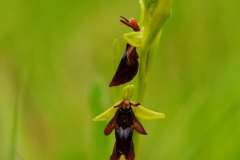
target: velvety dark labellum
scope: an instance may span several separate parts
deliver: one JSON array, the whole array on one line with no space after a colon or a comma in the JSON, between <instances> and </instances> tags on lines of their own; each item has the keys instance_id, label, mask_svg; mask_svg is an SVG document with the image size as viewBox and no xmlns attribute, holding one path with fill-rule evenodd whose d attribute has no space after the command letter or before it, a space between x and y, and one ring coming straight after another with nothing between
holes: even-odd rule
<instances>
[{"instance_id":1,"label":"velvety dark labellum","mask_svg":"<svg viewBox=\"0 0 240 160\"><path fill-rule=\"evenodd\" d=\"M115 86L117 86L126 83L130 81L134 78L138 71L138 65L139 67L138 59L139 57L137 52L136 51L136 47L130 46L132 45L127 44L126 47L126 49L122 56L122 57L116 72L112 80L109 85L110 87Z\"/></svg>"},{"instance_id":2,"label":"velvety dark labellum","mask_svg":"<svg viewBox=\"0 0 240 160\"><path fill-rule=\"evenodd\" d=\"M133 111L132 110L131 105L136 106L140 104L131 104L131 102L127 100L124 100L120 105L115 107L119 107L114 116L108 124L105 129L104 132L105 135L109 135L115 128L115 134L116 140L112 154L110 157L110 160L119 160L122 154L123 155L124 155L126 160L134 160L135 155L134 151L134 148L132 136L133 136L133 131L135 130L139 133L145 135L147 134L145 130L141 124L136 118Z\"/></svg>"}]
</instances>

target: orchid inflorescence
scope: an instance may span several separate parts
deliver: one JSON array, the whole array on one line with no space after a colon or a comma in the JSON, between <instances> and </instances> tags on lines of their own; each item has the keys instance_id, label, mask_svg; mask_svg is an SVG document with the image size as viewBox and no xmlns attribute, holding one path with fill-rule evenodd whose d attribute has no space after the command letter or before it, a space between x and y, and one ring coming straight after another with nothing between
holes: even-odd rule
<instances>
[{"instance_id":1,"label":"orchid inflorescence","mask_svg":"<svg viewBox=\"0 0 240 160\"><path fill-rule=\"evenodd\" d=\"M142 125L137 118L145 120L161 119L166 116L162 113L157 112L144 108L141 104L143 100L144 94L149 72L158 46L161 35L163 25L171 13L171 0L139 0L141 12L140 23L138 24L135 18L128 19L122 16L121 16L120 22L130 27L134 31L129 33L124 34L123 37L127 42L125 50L118 65L116 72L111 81L109 87L119 86L131 81L139 71L137 94L137 104L131 100L134 89L134 85L127 85L122 89L122 99L115 104L106 111L93 119L93 121L102 121L111 119L104 131L104 135L109 135L114 129L116 140L112 155L110 156L110 160L119 160L123 154L126 160L134 160L135 156L133 141L133 131L135 130L142 135L146 135L147 133ZM141 55L139 56L135 47L139 47L141 51ZM114 45L114 51L118 51L118 45ZM118 56L114 55L116 62ZM121 93L114 92L120 95Z\"/></svg>"}]
</instances>

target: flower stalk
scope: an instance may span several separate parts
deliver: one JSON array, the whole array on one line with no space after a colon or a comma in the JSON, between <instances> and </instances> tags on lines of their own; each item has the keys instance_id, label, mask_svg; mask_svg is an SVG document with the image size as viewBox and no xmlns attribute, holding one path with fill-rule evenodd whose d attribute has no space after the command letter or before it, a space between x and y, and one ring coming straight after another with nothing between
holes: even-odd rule
<instances>
[{"instance_id":1,"label":"flower stalk","mask_svg":"<svg viewBox=\"0 0 240 160\"><path fill-rule=\"evenodd\" d=\"M115 104L106 111L93 119L93 121L101 121L111 119L104 131L104 135L109 135L114 129L115 131L116 140L113 152L110 158L112 160L119 160L122 154L127 160L138 160L139 156L138 152L139 148L139 134L134 134L135 152L134 150L132 136L133 138L133 130L135 130L139 133L145 135L147 134L141 123L135 117L146 120L160 119L165 117L164 113L159 113L145 108L142 106L147 82L150 70L155 57L162 32L162 27L170 15L171 11L172 0L139 0L140 8L141 11L139 25L133 17L129 20L121 16L122 20L120 21L133 29L133 32L124 34L123 37L127 43L125 52L123 53L119 66L117 63L120 57L118 41L114 40L114 47L113 51L114 59L114 66L117 70L109 86L115 86L114 92L115 94L114 100ZM121 88L120 85L131 81L137 73L138 70L137 102L137 103L131 101L132 94L134 89L134 85L127 85L122 90L122 95L120 95ZM139 57L135 47L140 47L140 55ZM138 64L138 58L140 59Z\"/></svg>"}]
</instances>

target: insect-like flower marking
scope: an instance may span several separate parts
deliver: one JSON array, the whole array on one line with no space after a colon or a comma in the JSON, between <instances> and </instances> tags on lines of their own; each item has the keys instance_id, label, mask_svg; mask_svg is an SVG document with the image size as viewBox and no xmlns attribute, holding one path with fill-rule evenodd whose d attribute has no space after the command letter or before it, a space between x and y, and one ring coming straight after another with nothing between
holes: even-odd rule
<instances>
[{"instance_id":1,"label":"insect-like flower marking","mask_svg":"<svg viewBox=\"0 0 240 160\"><path fill-rule=\"evenodd\" d=\"M115 86L117 86L126 83L130 81L134 78L138 71L138 65L139 67L138 59L139 57L135 47L127 43L126 46L125 52L123 54L120 62L116 72L112 80L109 85L110 87ZM136 19L132 18L129 20L121 16L122 19L120 21L124 24L130 27L135 31L137 32L140 31L140 27L139 27L137 22Z\"/></svg>"},{"instance_id":2,"label":"insect-like flower marking","mask_svg":"<svg viewBox=\"0 0 240 160\"><path fill-rule=\"evenodd\" d=\"M132 94L134 90L134 86L133 85L129 85L125 87L124 87L122 91L122 100L118 102L106 111L93 119L93 121L103 121L112 118L106 127L104 131L104 135L109 135L115 128L115 133L116 141L114 147L113 152L110 158L110 160L119 160L122 154L123 155L124 155L126 160L133 160L135 156L132 135L133 137L133 131L135 130L139 133L145 135L147 134L145 130L141 124L137 119L136 117L146 120L160 119L165 117L164 113L159 113L142 107L140 103L136 103L130 100L132 96Z\"/></svg>"},{"instance_id":3,"label":"insect-like flower marking","mask_svg":"<svg viewBox=\"0 0 240 160\"><path fill-rule=\"evenodd\" d=\"M122 154L123 155L124 155L126 160L133 160L135 156L132 135L133 137L133 131L135 130L139 133L145 135L147 134L145 130L141 124L136 118L131 106L137 106L141 104L133 104L128 100L124 100L118 105L113 107L118 108L114 116L108 124L105 129L104 132L105 135L109 135L115 128L115 133L116 141L114 147L113 152L110 158L110 160L119 160Z\"/></svg>"}]
</instances>

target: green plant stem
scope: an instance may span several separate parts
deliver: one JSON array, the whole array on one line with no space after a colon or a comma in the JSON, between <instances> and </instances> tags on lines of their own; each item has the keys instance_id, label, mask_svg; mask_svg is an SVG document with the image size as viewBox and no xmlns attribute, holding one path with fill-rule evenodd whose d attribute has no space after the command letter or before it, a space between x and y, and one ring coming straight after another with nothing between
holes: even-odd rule
<instances>
[{"instance_id":1,"label":"green plant stem","mask_svg":"<svg viewBox=\"0 0 240 160\"><path fill-rule=\"evenodd\" d=\"M143 103L144 96L146 85L145 76L146 70L146 66L147 54L142 50L140 59L139 72L138 80L137 97L137 102ZM134 132L134 141L135 145L134 143L135 149L135 160L139 160L139 153L140 139L140 135L138 133Z\"/></svg>"},{"instance_id":2,"label":"green plant stem","mask_svg":"<svg viewBox=\"0 0 240 160\"><path fill-rule=\"evenodd\" d=\"M151 46L147 46L143 45L141 49L140 63L139 67L139 71L137 96L137 102L139 102L142 104L143 104L145 92L146 86L148 80L148 76L154 59L158 46L161 35L161 30L160 32L155 40ZM135 134L134 136L135 148L136 155L135 160L139 160L139 154L140 138L139 134Z\"/></svg>"},{"instance_id":3,"label":"green plant stem","mask_svg":"<svg viewBox=\"0 0 240 160\"><path fill-rule=\"evenodd\" d=\"M139 154L140 142L140 138L139 133L134 132L133 136L134 142L135 157L135 160L139 160Z\"/></svg>"},{"instance_id":4,"label":"green plant stem","mask_svg":"<svg viewBox=\"0 0 240 160\"><path fill-rule=\"evenodd\" d=\"M147 52L145 51L143 47L141 47L141 52L139 64L139 70L137 92L137 102L141 103L142 104L144 99L144 95L146 86L145 76L146 72ZM140 140L140 135L138 133L134 132L134 138L135 156L135 160L139 160L140 154L139 156ZM141 15L141 19L140 22L142 26L144 22L146 25L146 17L145 8L143 3L144 2L140 0ZM143 38L146 34L146 32L143 32ZM144 21L143 19L144 16Z\"/></svg>"},{"instance_id":5,"label":"green plant stem","mask_svg":"<svg viewBox=\"0 0 240 160\"><path fill-rule=\"evenodd\" d=\"M147 56L148 51L144 48L142 48L141 53L140 59L139 72L138 83L137 98L137 102L140 102L142 104L144 99L144 95L147 82L146 76L147 66L148 68L147 64L147 60L148 54Z\"/></svg>"}]
</instances>

